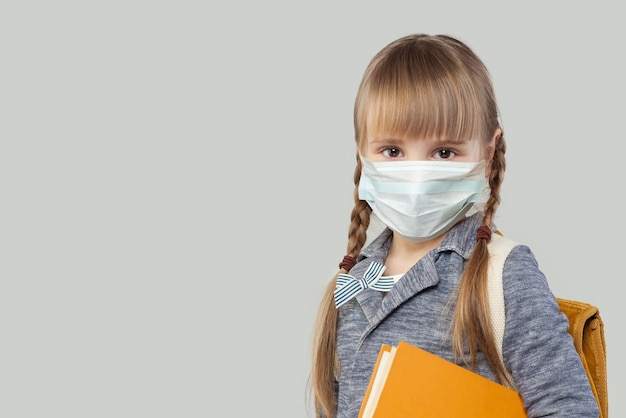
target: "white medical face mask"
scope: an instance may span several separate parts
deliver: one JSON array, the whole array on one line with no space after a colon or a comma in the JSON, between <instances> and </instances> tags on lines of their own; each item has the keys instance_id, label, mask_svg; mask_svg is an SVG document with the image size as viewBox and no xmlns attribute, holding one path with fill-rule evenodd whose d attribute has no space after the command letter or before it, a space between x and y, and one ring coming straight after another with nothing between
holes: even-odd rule
<instances>
[{"instance_id":1,"label":"white medical face mask","mask_svg":"<svg viewBox=\"0 0 626 418\"><path fill-rule=\"evenodd\" d=\"M483 209L490 193L486 177L485 162L410 161L388 162L373 162L361 157L362 169L358 191L360 199L367 201L374 213L387 227L409 240L419 242L434 238L448 231L461 219Z\"/></svg>"}]
</instances>

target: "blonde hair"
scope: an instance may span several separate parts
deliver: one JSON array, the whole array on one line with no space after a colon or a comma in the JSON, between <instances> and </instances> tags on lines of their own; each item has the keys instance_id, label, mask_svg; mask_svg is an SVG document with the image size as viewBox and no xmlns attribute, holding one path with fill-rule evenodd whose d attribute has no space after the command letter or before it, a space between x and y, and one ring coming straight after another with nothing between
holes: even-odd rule
<instances>
[{"instance_id":1,"label":"blonde hair","mask_svg":"<svg viewBox=\"0 0 626 418\"><path fill-rule=\"evenodd\" d=\"M416 34L401 38L389 44L373 57L365 71L355 100L354 115L355 137L358 150L362 150L369 132L394 134L410 137L433 136L454 142L470 139L489 142L498 128L498 111L490 75L480 59L465 44L450 36ZM510 384L504 366L498 356L492 332L487 295L487 274L488 260L487 241L482 239L477 242L461 278L452 326L452 348L454 355L466 361L463 348L467 343L470 367L476 368L478 350L482 352L499 380L505 384ZM335 276L328 285L318 311L313 344L313 362L311 381L315 403L316 416L332 417L336 411L334 386L336 377L336 328L338 311L334 304ZM357 153L354 181L354 202L348 234L347 255L356 258L366 241L371 212L369 205L357 197L361 170L360 160ZM490 163L489 180L491 194L484 210L483 224L491 229L495 212L500 202L500 189L505 169L505 141L501 134ZM342 269L336 274L348 272Z\"/></svg>"}]
</instances>

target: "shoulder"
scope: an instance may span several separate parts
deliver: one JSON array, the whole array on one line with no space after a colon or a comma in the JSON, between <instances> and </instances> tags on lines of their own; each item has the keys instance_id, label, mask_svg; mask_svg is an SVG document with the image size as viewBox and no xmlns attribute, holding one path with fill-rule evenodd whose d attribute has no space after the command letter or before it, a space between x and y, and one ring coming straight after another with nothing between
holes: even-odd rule
<instances>
[{"instance_id":1,"label":"shoulder","mask_svg":"<svg viewBox=\"0 0 626 418\"><path fill-rule=\"evenodd\" d=\"M533 301L549 305L549 311L553 311L556 306L554 296L551 291L546 277L540 268L536 258L529 246L520 243L508 237L493 234L489 247L492 267L501 271L505 298L508 304L523 301L527 303Z\"/></svg>"},{"instance_id":2,"label":"shoulder","mask_svg":"<svg viewBox=\"0 0 626 418\"><path fill-rule=\"evenodd\" d=\"M546 276L540 268L534 253L527 245L509 242L511 247L504 260L502 270L502 283L507 317L518 318L523 322L532 317L537 319L542 318L550 322L561 323L562 319L559 314L559 308Z\"/></svg>"}]
</instances>

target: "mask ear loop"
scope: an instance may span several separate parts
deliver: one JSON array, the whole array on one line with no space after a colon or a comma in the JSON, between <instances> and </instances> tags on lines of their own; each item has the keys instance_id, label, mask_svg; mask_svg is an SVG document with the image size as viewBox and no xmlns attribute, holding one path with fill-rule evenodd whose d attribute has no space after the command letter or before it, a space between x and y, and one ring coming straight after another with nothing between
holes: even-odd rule
<instances>
[{"instance_id":1,"label":"mask ear loop","mask_svg":"<svg viewBox=\"0 0 626 418\"><path fill-rule=\"evenodd\" d=\"M499 111L496 118L498 126L496 126L503 130L502 116Z\"/></svg>"}]
</instances>

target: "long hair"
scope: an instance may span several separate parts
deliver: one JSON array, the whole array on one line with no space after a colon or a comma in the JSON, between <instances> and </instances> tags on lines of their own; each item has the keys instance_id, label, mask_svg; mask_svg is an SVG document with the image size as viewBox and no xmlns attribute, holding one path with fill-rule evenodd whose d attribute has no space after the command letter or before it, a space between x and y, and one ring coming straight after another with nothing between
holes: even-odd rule
<instances>
[{"instance_id":1,"label":"long hair","mask_svg":"<svg viewBox=\"0 0 626 418\"><path fill-rule=\"evenodd\" d=\"M361 170L359 151L363 150L369 133L381 133L411 137L438 137L451 141L480 140L487 144L499 127L497 106L490 76L485 66L469 47L451 36L415 34L401 38L389 44L373 57L365 71L357 93L354 109L354 121L357 155L354 176L354 202L348 234L347 255L356 258L366 241L372 208L365 202L359 199L358 192ZM452 324L452 350L456 358L460 357L474 369L477 364L477 351L482 352L499 380L504 384L510 384L504 366L499 358L492 331L487 294L488 249L486 241L481 239L476 244L460 280L457 302ZM336 411L335 398L336 366L336 330L338 311L334 304L335 276L329 283L319 308L313 340L313 361L311 381L315 402L316 417L332 417ZM505 169L505 142L502 134L496 144L489 172L490 196L484 208L483 224L492 229L494 216L500 201L500 189ZM469 360L465 354L464 347L469 348ZM341 268L337 274L347 272Z\"/></svg>"}]
</instances>

